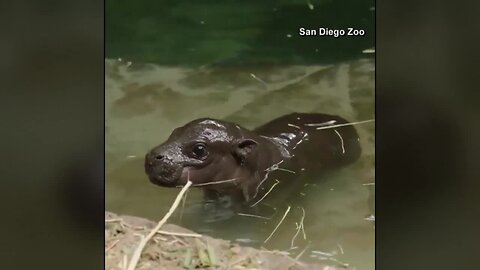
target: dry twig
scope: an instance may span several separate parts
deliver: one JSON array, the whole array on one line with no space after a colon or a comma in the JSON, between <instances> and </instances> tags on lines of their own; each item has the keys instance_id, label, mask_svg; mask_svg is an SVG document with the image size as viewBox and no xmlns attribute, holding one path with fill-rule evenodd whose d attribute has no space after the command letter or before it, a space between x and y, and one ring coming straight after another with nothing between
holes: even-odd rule
<instances>
[{"instance_id":1,"label":"dry twig","mask_svg":"<svg viewBox=\"0 0 480 270\"><path fill-rule=\"evenodd\" d=\"M279 227L289 212L291 208L291 206L288 206L288 207L284 214L282 218L275 228L264 242L265 244L269 239L270 241L270 239Z\"/></svg>"},{"instance_id":2,"label":"dry twig","mask_svg":"<svg viewBox=\"0 0 480 270\"><path fill-rule=\"evenodd\" d=\"M158 223L151 231L147 236L142 239L140 243L137 247L133 254L129 264L128 266L128 270L134 270L140 258L142 252L147 243L164 224L173 213L178 206L184 194L192 184L192 182L188 181L186 185L185 185L177 196L174 202L167 213Z\"/></svg>"},{"instance_id":3,"label":"dry twig","mask_svg":"<svg viewBox=\"0 0 480 270\"><path fill-rule=\"evenodd\" d=\"M308 248L309 246L309 244L307 244L305 248L295 257L295 259L297 262L300 258L305 252Z\"/></svg>"},{"instance_id":4,"label":"dry twig","mask_svg":"<svg viewBox=\"0 0 480 270\"><path fill-rule=\"evenodd\" d=\"M316 130L330 129L339 127L348 126L356 125L366 123L375 121L374 119L370 119L370 120L361 121L348 123L342 124L333 125L329 126L325 126L317 127ZM310 126L314 126L317 124L306 124Z\"/></svg>"},{"instance_id":5,"label":"dry twig","mask_svg":"<svg viewBox=\"0 0 480 270\"><path fill-rule=\"evenodd\" d=\"M254 207L255 206L263 200L273 189L276 185L280 183L276 178L275 180L276 182L274 183L267 193L263 194L265 195L261 197L263 198L260 198L257 202L250 206L250 207Z\"/></svg>"},{"instance_id":6,"label":"dry twig","mask_svg":"<svg viewBox=\"0 0 480 270\"><path fill-rule=\"evenodd\" d=\"M193 185L194 187L201 186L211 185L225 183L229 182L233 182L239 179L237 178L233 178L231 179L223 180L212 182L202 183Z\"/></svg>"},{"instance_id":7,"label":"dry twig","mask_svg":"<svg viewBox=\"0 0 480 270\"><path fill-rule=\"evenodd\" d=\"M110 223L122 221L122 219L121 218L118 218L114 219L107 219L106 218L105 223Z\"/></svg>"},{"instance_id":8,"label":"dry twig","mask_svg":"<svg viewBox=\"0 0 480 270\"><path fill-rule=\"evenodd\" d=\"M156 233L166 235L176 236L189 237L202 237L202 234L188 233L170 232L161 230L157 230Z\"/></svg>"},{"instance_id":9,"label":"dry twig","mask_svg":"<svg viewBox=\"0 0 480 270\"><path fill-rule=\"evenodd\" d=\"M305 212L304 208L302 206L302 217L300 223L301 224L298 224L296 223L297 230L291 241L291 249L294 245L294 242L300 231L301 230L303 231L303 235L305 240L306 240L306 235L303 228L304 228L304 224Z\"/></svg>"},{"instance_id":10,"label":"dry twig","mask_svg":"<svg viewBox=\"0 0 480 270\"><path fill-rule=\"evenodd\" d=\"M105 253L107 252L117 244L120 240L121 239L118 239L116 240L111 244L107 247L106 246Z\"/></svg>"},{"instance_id":11,"label":"dry twig","mask_svg":"<svg viewBox=\"0 0 480 270\"><path fill-rule=\"evenodd\" d=\"M269 220L272 218L257 215L242 213L237 213L237 215L241 216L252 217L262 219Z\"/></svg>"}]
</instances>

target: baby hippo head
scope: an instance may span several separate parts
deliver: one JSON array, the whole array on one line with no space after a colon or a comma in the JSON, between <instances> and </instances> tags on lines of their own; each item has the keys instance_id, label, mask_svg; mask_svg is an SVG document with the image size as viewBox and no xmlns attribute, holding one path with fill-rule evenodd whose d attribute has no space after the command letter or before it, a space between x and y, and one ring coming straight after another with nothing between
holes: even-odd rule
<instances>
[{"instance_id":1,"label":"baby hippo head","mask_svg":"<svg viewBox=\"0 0 480 270\"><path fill-rule=\"evenodd\" d=\"M253 139L255 135L249 131L233 123L210 119L198 119L174 130L166 142L152 149L145 157L145 170L151 182L161 186L172 187L185 185L189 179L195 185L233 179L239 179L249 177L252 171L258 151L258 143ZM232 185L235 180L227 184Z\"/></svg>"}]
</instances>

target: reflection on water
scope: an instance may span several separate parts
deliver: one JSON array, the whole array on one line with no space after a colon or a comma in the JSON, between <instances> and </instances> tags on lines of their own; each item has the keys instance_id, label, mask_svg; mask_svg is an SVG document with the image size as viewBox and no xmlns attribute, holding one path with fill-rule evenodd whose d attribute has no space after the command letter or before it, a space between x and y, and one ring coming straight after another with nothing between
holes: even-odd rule
<instances>
[{"instance_id":1,"label":"reflection on water","mask_svg":"<svg viewBox=\"0 0 480 270\"><path fill-rule=\"evenodd\" d=\"M318 112L339 115L351 121L374 119L374 65L372 60L366 59L329 66L259 66L225 67L190 69L133 64L115 60L106 60L106 143L107 150L106 207L109 211L140 216L158 220L166 213L179 190L158 187L149 182L143 170L143 158L148 150L164 141L174 128L201 116L233 121L247 128L253 128L289 112ZM202 191L198 189L190 189L184 208L179 209L170 221L187 227L193 230L255 246L263 246L270 249L286 250L296 255L308 246L302 260L328 260L347 263L359 269L374 269L374 224L370 217L374 212L374 123L357 125L363 149L362 159L347 168L322 176L308 175L308 183L294 196L289 199L266 201L257 211L234 216L227 220L211 223L212 216L205 215ZM276 232L268 241L264 243L288 209L288 213Z\"/></svg>"}]
</instances>

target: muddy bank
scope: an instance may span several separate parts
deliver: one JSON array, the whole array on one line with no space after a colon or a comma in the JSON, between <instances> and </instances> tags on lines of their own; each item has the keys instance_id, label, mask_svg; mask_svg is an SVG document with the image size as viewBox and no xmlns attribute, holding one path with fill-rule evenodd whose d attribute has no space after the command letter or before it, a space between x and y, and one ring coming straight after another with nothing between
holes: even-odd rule
<instances>
[{"instance_id":1,"label":"muddy bank","mask_svg":"<svg viewBox=\"0 0 480 270\"><path fill-rule=\"evenodd\" d=\"M289 257L287 253L279 251L260 250L249 247L243 247L225 240L215 239L205 235L200 235L182 227L171 224L165 224L149 242L143 251L136 269L269 269L296 269L300 270L313 269L329 270L346 269L320 264L309 264L301 262L301 257L297 258ZM146 219L130 216L119 215L109 212L105 212L105 247L106 269L126 269L130 259L141 239L155 227L156 223Z\"/></svg>"}]
</instances>

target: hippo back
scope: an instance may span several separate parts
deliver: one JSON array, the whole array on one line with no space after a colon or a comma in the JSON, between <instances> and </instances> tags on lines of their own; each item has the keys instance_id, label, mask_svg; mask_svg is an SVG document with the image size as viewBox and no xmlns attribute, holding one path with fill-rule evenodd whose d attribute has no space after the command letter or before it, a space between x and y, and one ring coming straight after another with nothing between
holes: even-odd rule
<instances>
[{"instance_id":1,"label":"hippo back","mask_svg":"<svg viewBox=\"0 0 480 270\"><path fill-rule=\"evenodd\" d=\"M294 170L303 169L333 169L347 165L357 160L361 153L358 134L352 125L329 128L324 127L339 125L348 123L349 122L338 116L315 113L292 113L273 120L255 129L255 132L260 135L271 138L285 146L285 147L292 157L288 163L290 168Z\"/></svg>"}]
</instances>

